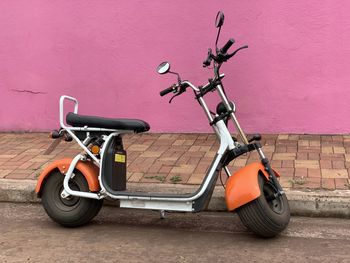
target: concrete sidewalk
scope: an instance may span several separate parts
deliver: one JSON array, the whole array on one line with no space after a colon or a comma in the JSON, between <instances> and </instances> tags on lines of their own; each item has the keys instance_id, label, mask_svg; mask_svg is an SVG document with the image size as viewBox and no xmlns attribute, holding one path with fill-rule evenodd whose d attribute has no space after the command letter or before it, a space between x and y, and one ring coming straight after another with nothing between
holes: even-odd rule
<instances>
[{"instance_id":1,"label":"concrete sidewalk","mask_svg":"<svg viewBox=\"0 0 350 263\"><path fill-rule=\"evenodd\" d=\"M320 200L326 199L341 205L342 216L350 216L349 192L350 188L350 135L333 136L329 135L263 135L262 143L266 156L272 160L272 166L281 173L281 184L287 190L288 198L305 202L312 199L312 207L320 207ZM210 163L218 147L215 134L137 134L125 136L124 142L128 155L128 183L134 187L147 187L153 185L160 189L176 184L176 189L183 188L197 188L201 182ZM9 186L13 191L17 183L33 185L44 166L56 159L64 157L72 157L80 151L76 143L49 139L47 133L0 133L1 148L0 159L0 183L4 189ZM248 164L258 160L258 155L254 152L237 159L231 163L229 168L232 173ZM328 208L334 211L326 215L340 215L334 208ZM226 181L226 175L222 172L222 181ZM1 196L5 196L4 192Z\"/></svg>"}]
</instances>

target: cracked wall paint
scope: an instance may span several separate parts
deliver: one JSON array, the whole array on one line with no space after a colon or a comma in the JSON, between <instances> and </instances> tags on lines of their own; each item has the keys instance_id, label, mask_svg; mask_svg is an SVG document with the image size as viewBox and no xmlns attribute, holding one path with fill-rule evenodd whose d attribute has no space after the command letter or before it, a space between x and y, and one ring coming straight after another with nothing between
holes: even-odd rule
<instances>
[{"instance_id":1,"label":"cracked wall paint","mask_svg":"<svg viewBox=\"0 0 350 263\"><path fill-rule=\"evenodd\" d=\"M46 92L37 91L27 90L22 90L12 89L12 91L22 93L36 94L34 95L41 94L46 94Z\"/></svg>"},{"instance_id":2,"label":"cracked wall paint","mask_svg":"<svg viewBox=\"0 0 350 263\"><path fill-rule=\"evenodd\" d=\"M248 44L250 49L242 51L221 69L226 74L224 84L229 95L236 103L238 117L243 127L249 132L276 133L349 133L350 121L349 115L350 85L349 63L350 59L350 2L345 0L305 1L215 1L202 0L156 1L69 1L20 0L16 1L0 1L0 26L0 91L2 102L0 108L0 131L43 131L58 127L58 101L61 94L71 95L79 99L79 111L83 114L125 118L139 118L150 122L152 132L211 132L206 118L190 92L168 104L168 99L159 97L159 91L173 84L176 80L173 75L160 76L154 71L160 62L169 60L173 69L197 85L204 84L213 72L201 67L209 47L213 48L216 34L214 20L218 9L225 12L225 21L219 46L232 36L236 41L235 47ZM210 105L215 108L215 97L210 99Z\"/></svg>"}]
</instances>

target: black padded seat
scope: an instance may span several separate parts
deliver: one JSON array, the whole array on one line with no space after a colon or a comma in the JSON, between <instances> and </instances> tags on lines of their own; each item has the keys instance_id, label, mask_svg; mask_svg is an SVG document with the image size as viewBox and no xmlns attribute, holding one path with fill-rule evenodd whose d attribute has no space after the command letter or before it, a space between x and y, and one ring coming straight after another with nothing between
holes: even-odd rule
<instances>
[{"instance_id":1,"label":"black padded seat","mask_svg":"<svg viewBox=\"0 0 350 263\"><path fill-rule=\"evenodd\" d=\"M77 127L83 127L85 126L97 128L101 128L121 130L132 130L137 133L149 131L150 127L148 123L144 121L136 119L120 119L108 118L93 116L87 116L76 114L71 112L67 114L66 119L67 124Z\"/></svg>"}]
</instances>

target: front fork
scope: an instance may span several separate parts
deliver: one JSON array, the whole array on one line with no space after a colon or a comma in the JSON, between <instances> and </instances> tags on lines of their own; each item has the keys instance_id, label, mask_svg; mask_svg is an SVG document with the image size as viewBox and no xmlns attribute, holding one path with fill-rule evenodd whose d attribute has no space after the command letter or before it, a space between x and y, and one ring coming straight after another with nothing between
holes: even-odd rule
<instances>
[{"instance_id":1,"label":"front fork","mask_svg":"<svg viewBox=\"0 0 350 263\"><path fill-rule=\"evenodd\" d=\"M271 182L271 187L272 185L275 189L276 193L274 197L280 196L284 193L282 188L279 183L277 179L277 177L274 171L271 167L269 160L265 156L262 150L262 146L261 146L260 142L254 141L256 142L247 143L249 144L239 146L231 150L227 150L224 155L223 158L223 166L227 174L225 167L233 160L240 156L249 152L255 150L257 151L260 157L262 165L263 165L265 170L269 177L269 181Z\"/></svg>"},{"instance_id":2,"label":"front fork","mask_svg":"<svg viewBox=\"0 0 350 263\"><path fill-rule=\"evenodd\" d=\"M232 112L230 114L230 118L231 118L242 140L245 145L249 145L249 142L239 123L229 102L224 92L221 84L217 84L217 88L219 95L224 103L228 112ZM258 143L256 148L260 157L261 161L264 166L266 171L269 175L269 178L273 184L276 188L278 194L282 194L283 193L283 189L282 189L272 168L269 161L265 156L262 150L262 147L260 143ZM226 173L228 173L228 169L225 169Z\"/></svg>"},{"instance_id":3,"label":"front fork","mask_svg":"<svg viewBox=\"0 0 350 263\"><path fill-rule=\"evenodd\" d=\"M260 143L259 144L260 147L259 147L256 149L261 159L261 163L262 163L265 169L269 176L269 178L273 184L276 188L277 195L281 195L283 194L283 190L281 186L278 181L274 171L271 167L269 160L265 156L262 150Z\"/></svg>"},{"instance_id":4,"label":"front fork","mask_svg":"<svg viewBox=\"0 0 350 263\"><path fill-rule=\"evenodd\" d=\"M257 150L259 154L262 163L265 169L269 176L269 178L275 188L278 195L282 195L283 191L271 166L269 160L265 156L262 150L262 145L258 142L249 143L247 138L240 125L228 100L220 82L216 85L216 89L224 104L229 115L228 117L232 120L234 125L240 136L244 144L241 148L235 148L226 152L223 157L223 167L227 175L231 177L231 175L227 166L229 162L241 155L248 152L253 150ZM212 117L211 113L202 96L198 96L197 98L200 104L204 110L206 114L211 125L217 121ZM218 137L220 138L220 134L218 133L217 129L213 128Z\"/></svg>"}]
</instances>

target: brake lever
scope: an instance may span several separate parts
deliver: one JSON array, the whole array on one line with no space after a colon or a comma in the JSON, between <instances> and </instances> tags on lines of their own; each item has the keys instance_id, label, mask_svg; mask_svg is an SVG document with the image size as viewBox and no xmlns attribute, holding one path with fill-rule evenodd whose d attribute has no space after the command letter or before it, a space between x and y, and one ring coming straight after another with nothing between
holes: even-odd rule
<instances>
[{"instance_id":1,"label":"brake lever","mask_svg":"<svg viewBox=\"0 0 350 263\"><path fill-rule=\"evenodd\" d=\"M180 84L179 89L179 91L174 95L173 95L169 101L169 105L171 103L174 98L180 95L186 91L186 88L189 86L186 84Z\"/></svg>"},{"instance_id":2,"label":"brake lever","mask_svg":"<svg viewBox=\"0 0 350 263\"><path fill-rule=\"evenodd\" d=\"M174 98L180 95L180 93L176 93L178 94L173 95L169 101L169 105L171 103Z\"/></svg>"},{"instance_id":3,"label":"brake lever","mask_svg":"<svg viewBox=\"0 0 350 263\"><path fill-rule=\"evenodd\" d=\"M225 55L225 59L227 60L234 56L237 52L243 49L249 48L248 47L248 45L244 45L246 46L243 46L239 48L232 53L227 55L226 57Z\"/></svg>"}]
</instances>

